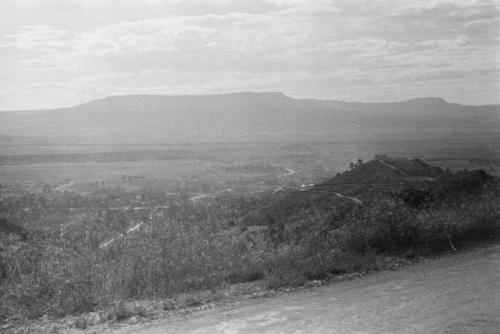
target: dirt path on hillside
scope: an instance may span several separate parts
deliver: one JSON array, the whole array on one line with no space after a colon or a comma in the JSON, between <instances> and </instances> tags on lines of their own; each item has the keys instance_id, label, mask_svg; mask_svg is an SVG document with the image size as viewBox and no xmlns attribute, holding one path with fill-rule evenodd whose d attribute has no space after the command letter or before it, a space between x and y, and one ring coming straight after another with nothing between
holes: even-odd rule
<instances>
[{"instance_id":1,"label":"dirt path on hillside","mask_svg":"<svg viewBox=\"0 0 500 334\"><path fill-rule=\"evenodd\" d=\"M66 183L54 188L54 191L58 191L62 192L69 189L69 188L75 184L75 181L71 181L67 183Z\"/></svg>"},{"instance_id":2,"label":"dirt path on hillside","mask_svg":"<svg viewBox=\"0 0 500 334\"><path fill-rule=\"evenodd\" d=\"M221 333L233 334L244 333L431 333L447 333L451 334L472 333L477 334L500 333L500 245L409 266L397 271L375 273L359 279L286 294L275 298L246 301L236 306L231 306L194 313L178 319L163 320L147 325L138 325L114 331L115 334L206 333L212 334Z\"/></svg>"},{"instance_id":3,"label":"dirt path on hillside","mask_svg":"<svg viewBox=\"0 0 500 334\"><path fill-rule=\"evenodd\" d=\"M299 191L308 192L324 193L328 194L332 194L340 198L349 200L354 202L357 204L362 205L363 203L362 201L357 198L349 196L344 195L338 192L326 191L320 190L316 190L312 188L315 186L310 187L298 188Z\"/></svg>"},{"instance_id":4,"label":"dirt path on hillside","mask_svg":"<svg viewBox=\"0 0 500 334\"><path fill-rule=\"evenodd\" d=\"M289 168L284 168L286 171L286 173L284 173L278 176L278 178L281 178L289 176L296 174L296 171L293 170Z\"/></svg>"}]
</instances>

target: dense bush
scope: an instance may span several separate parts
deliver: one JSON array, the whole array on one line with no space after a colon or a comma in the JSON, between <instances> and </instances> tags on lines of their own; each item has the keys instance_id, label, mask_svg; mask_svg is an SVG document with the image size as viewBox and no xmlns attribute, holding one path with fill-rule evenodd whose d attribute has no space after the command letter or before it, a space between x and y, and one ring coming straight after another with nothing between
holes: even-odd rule
<instances>
[{"instance_id":1,"label":"dense bush","mask_svg":"<svg viewBox=\"0 0 500 334\"><path fill-rule=\"evenodd\" d=\"M329 234L329 238L344 251L363 254L373 251L394 254L407 254L421 249L430 250L435 250L446 247L454 247L452 241L478 240L498 235L500 231L500 209L497 205L494 197L486 196L479 199L475 198L462 202L460 206L452 205L442 206L438 208L415 211L391 199L381 200L357 211L354 218Z\"/></svg>"},{"instance_id":2,"label":"dense bush","mask_svg":"<svg viewBox=\"0 0 500 334\"><path fill-rule=\"evenodd\" d=\"M263 276L263 267L265 246L254 250L244 234L238 229L216 233L211 233L200 226L189 226L180 222L168 221L155 221L145 229L129 237L117 240L106 250L95 246L90 235L78 244L68 243L56 236L35 237L28 242L14 242L1 253L7 275L0 286L0 313L4 317L18 315L24 317L37 317L46 313L57 314L76 313L89 311L98 306L108 305L116 301L132 298L161 297L170 296L181 292L217 286L225 282L232 282L254 280Z\"/></svg>"},{"instance_id":3,"label":"dense bush","mask_svg":"<svg viewBox=\"0 0 500 334\"><path fill-rule=\"evenodd\" d=\"M493 177L482 170L469 171L465 170L455 173L443 173L438 176L434 182L425 184L414 184L406 185L403 189L396 193L395 197L400 199L411 208L418 209L427 208L431 206L438 206L454 202L462 202L464 197L473 196L480 193Z\"/></svg>"},{"instance_id":4,"label":"dense bush","mask_svg":"<svg viewBox=\"0 0 500 334\"><path fill-rule=\"evenodd\" d=\"M88 230L78 239L67 235L43 233L5 241L0 246L0 318L15 317L36 317L49 313L57 315L85 312L131 298L163 298L189 291L210 288L226 284L264 279L270 288L301 285L308 280L324 279L339 274L376 268L375 256L379 253L400 256L411 256L419 253L459 247L463 242L499 236L500 230L500 207L498 203L498 189L485 186L490 178L481 172L445 175L422 194L415 192L421 188L407 188L408 198L381 194L361 204L329 198L322 201L326 209L320 210L313 202L319 198L315 195L302 202L298 194L293 193L294 204L273 212L266 207L268 230L267 238L253 239L247 227L233 222L229 224L217 219L174 219L156 216L140 229L124 238L118 238L107 247L99 248L100 224L89 224ZM431 198L433 203L422 205L408 205L422 198ZM207 208L206 216L223 217L223 212L214 213ZM128 313L117 308L117 318L126 317Z\"/></svg>"}]
</instances>

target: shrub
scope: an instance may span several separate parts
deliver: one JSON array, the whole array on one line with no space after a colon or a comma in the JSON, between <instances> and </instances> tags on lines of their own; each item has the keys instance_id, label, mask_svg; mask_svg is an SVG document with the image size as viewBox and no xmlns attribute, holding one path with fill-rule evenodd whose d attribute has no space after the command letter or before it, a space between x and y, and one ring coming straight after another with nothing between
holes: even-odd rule
<instances>
[{"instance_id":1,"label":"shrub","mask_svg":"<svg viewBox=\"0 0 500 334\"><path fill-rule=\"evenodd\" d=\"M461 206L449 205L438 208L415 212L404 206L399 205L395 202L388 201L376 203L360 212L354 220L343 226L339 244L345 251L363 254L373 251L397 254L410 253L420 248L435 249L452 246L452 240L478 240L488 236L497 235L500 231L500 209L491 203L492 199L481 198L483 199L471 199L465 202Z\"/></svg>"},{"instance_id":2,"label":"shrub","mask_svg":"<svg viewBox=\"0 0 500 334\"><path fill-rule=\"evenodd\" d=\"M266 265L267 272L266 283L269 288L276 288L284 286L300 286L304 284L307 279L299 270L303 269L305 264L305 254L301 248L289 246L283 246L275 251L275 252L270 258Z\"/></svg>"},{"instance_id":3,"label":"shrub","mask_svg":"<svg viewBox=\"0 0 500 334\"><path fill-rule=\"evenodd\" d=\"M419 189L411 186L402 190L397 196L402 199L403 202L411 208L416 209L422 209L428 207L434 200L434 195L430 191Z\"/></svg>"},{"instance_id":4,"label":"shrub","mask_svg":"<svg viewBox=\"0 0 500 334\"><path fill-rule=\"evenodd\" d=\"M123 240L118 240L108 249L103 250L95 246L93 242L84 238L78 244L66 242L58 236L44 236L26 243L15 242L2 253L2 261L6 274L0 289L0 309L2 316L7 317L16 314L20 311L22 317L38 317L48 312L57 315L86 312L125 299L169 296L186 291L208 288L227 282L249 281L263 277L264 248L256 249L249 244L244 234L238 230L216 233L207 230L202 226L191 226L182 222L157 220L153 222L147 229Z\"/></svg>"}]
</instances>

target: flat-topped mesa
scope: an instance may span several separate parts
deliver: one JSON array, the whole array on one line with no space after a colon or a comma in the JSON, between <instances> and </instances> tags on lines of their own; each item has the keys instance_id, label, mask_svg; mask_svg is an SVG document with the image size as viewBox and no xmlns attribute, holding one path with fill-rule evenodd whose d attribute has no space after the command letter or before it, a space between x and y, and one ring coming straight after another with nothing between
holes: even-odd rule
<instances>
[{"instance_id":1,"label":"flat-topped mesa","mask_svg":"<svg viewBox=\"0 0 500 334\"><path fill-rule=\"evenodd\" d=\"M498 132L500 106L474 107L448 103L440 98L420 98L404 102L386 103L363 103L291 98L280 92L240 92L215 95L189 95L175 96L153 95L124 95L112 96L68 108L40 111L0 112L1 135L52 138L65 138L72 137L91 142L122 143L162 143L213 142L297 140L304 138L315 140L327 137L332 140L353 141L379 140L400 138L417 140L458 132L471 133Z\"/></svg>"},{"instance_id":2,"label":"flat-topped mesa","mask_svg":"<svg viewBox=\"0 0 500 334\"><path fill-rule=\"evenodd\" d=\"M422 97L420 98L416 98L405 101L400 102L403 103L424 103L441 104L445 104L449 103L443 98L439 97Z\"/></svg>"},{"instance_id":3,"label":"flat-topped mesa","mask_svg":"<svg viewBox=\"0 0 500 334\"><path fill-rule=\"evenodd\" d=\"M104 101L108 101L126 99L130 100L131 99L206 99L229 98L281 98L292 99L281 92L259 92L245 91L243 92L238 92L218 94L191 94L169 95L143 94L135 94L113 95L108 96L101 99L95 100L90 102Z\"/></svg>"}]
</instances>

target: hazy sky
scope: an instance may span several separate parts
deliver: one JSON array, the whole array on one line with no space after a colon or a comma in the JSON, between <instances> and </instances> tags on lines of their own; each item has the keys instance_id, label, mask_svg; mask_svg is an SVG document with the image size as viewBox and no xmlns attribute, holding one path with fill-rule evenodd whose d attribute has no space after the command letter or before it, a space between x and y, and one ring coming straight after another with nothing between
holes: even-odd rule
<instances>
[{"instance_id":1,"label":"hazy sky","mask_svg":"<svg viewBox=\"0 0 500 334\"><path fill-rule=\"evenodd\" d=\"M109 95L136 93L159 94L207 94L240 91L281 91L290 96L359 101L392 101L424 96L441 96L450 101L471 104L500 103L500 1L488 0L232 0L0 0L0 109L44 108L73 105Z\"/></svg>"}]
</instances>

